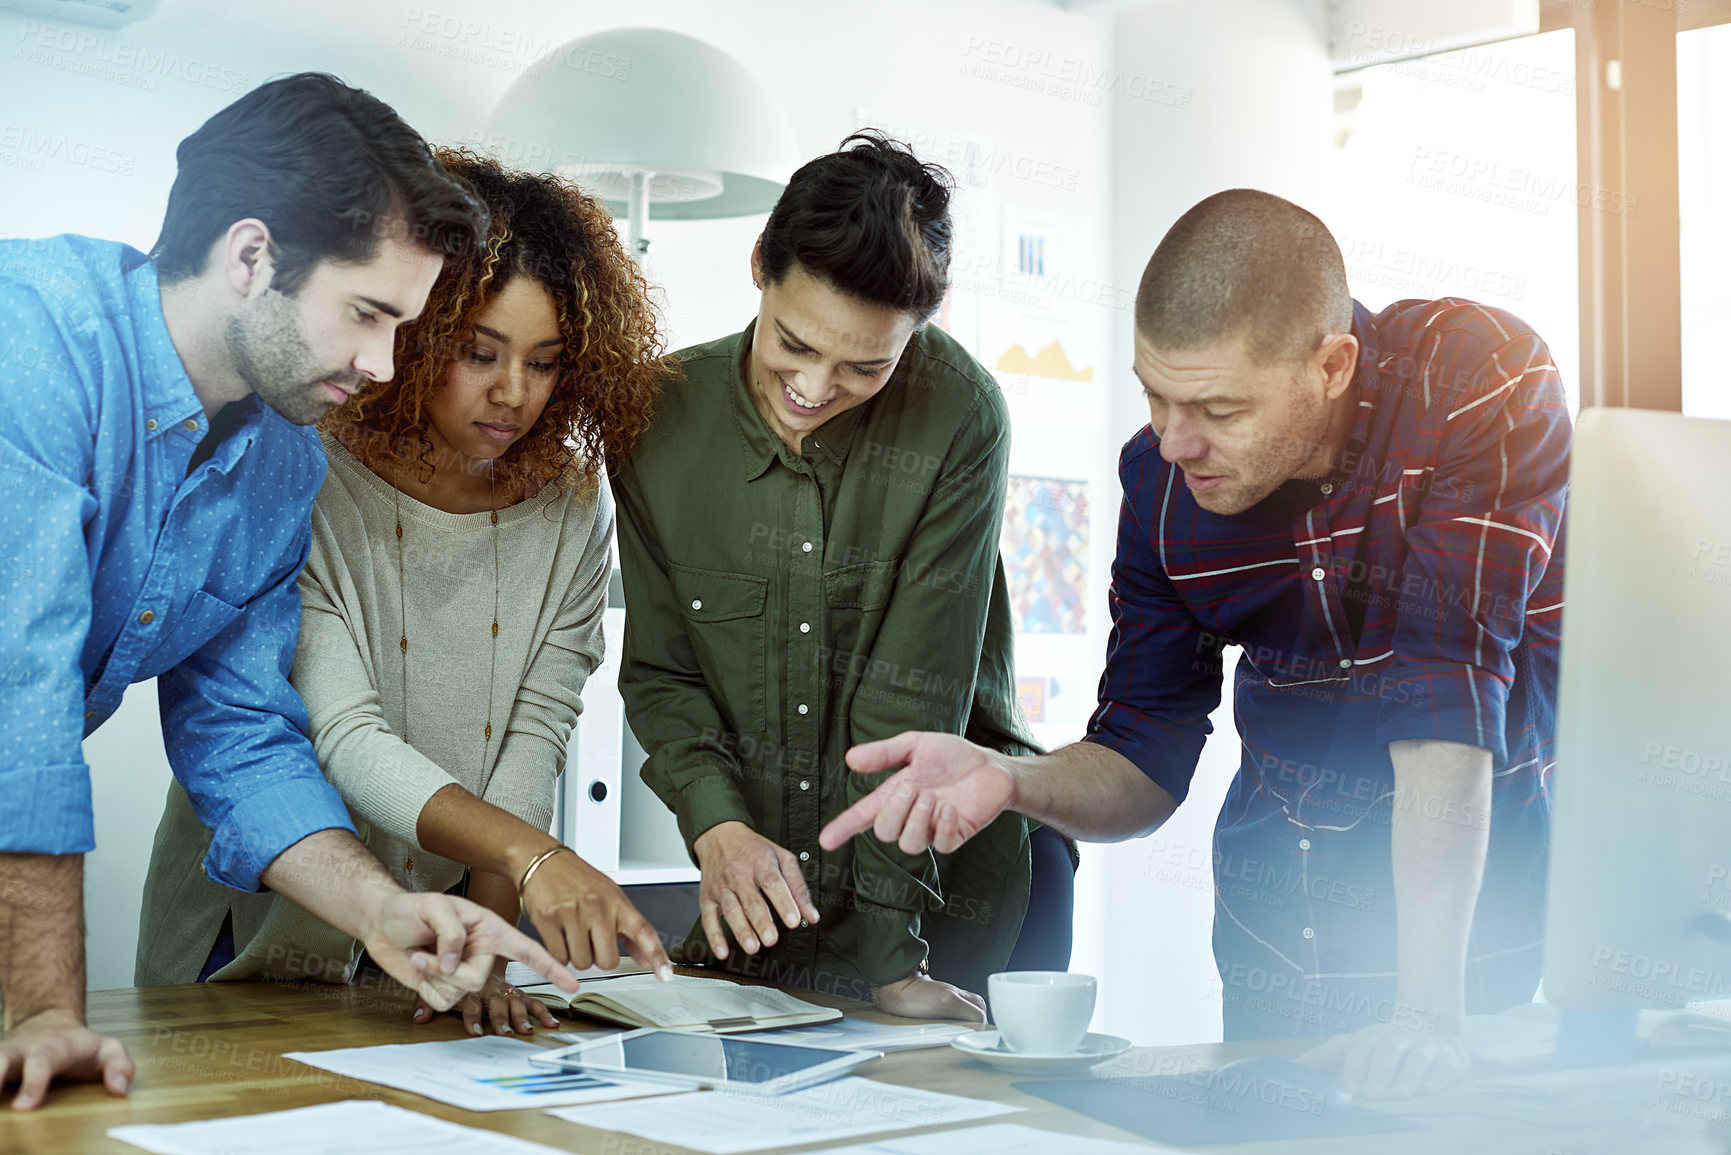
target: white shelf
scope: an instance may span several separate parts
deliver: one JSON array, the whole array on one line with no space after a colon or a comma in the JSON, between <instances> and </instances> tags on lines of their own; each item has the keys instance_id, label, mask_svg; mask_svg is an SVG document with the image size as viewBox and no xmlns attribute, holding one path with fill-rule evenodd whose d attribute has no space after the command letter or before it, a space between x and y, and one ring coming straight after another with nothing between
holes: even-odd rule
<instances>
[{"instance_id":1,"label":"white shelf","mask_svg":"<svg viewBox=\"0 0 1731 1155\"><path fill-rule=\"evenodd\" d=\"M616 568L610 580L609 603L602 616L606 658L587 680L583 690L584 710L579 718L568 749L568 763L561 778L556 833L583 858L622 886L696 883L701 873L691 864L675 816L641 779L641 769L647 756L626 723L617 680L626 617Z\"/></svg>"},{"instance_id":2,"label":"white shelf","mask_svg":"<svg viewBox=\"0 0 1731 1155\"><path fill-rule=\"evenodd\" d=\"M622 859L618 869L606 872L619 886L627 886L678 883L697 883L700 879L700 871L694 866L689 865L626 859Z\"/></svg>"}]
</instances>

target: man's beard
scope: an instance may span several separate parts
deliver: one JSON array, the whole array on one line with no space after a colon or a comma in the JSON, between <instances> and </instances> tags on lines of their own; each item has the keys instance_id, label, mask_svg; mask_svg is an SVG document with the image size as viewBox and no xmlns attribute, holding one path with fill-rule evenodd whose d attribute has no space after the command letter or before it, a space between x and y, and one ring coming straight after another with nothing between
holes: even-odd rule
<instances>
[{"instance_id":1,"label":"man's beard","mask_svg":"<svg viewBox=\"0 0 1731 1155\"><path fill-rule=\"evenodd\" d=\"M288 421L301 426L318 422L335 404L319 386L327 380L353 391L365 381L362 375L350 369L322 371L287 295L268 290L264 297L247 310L231 317L225 330L225 345L238 376L261 400Z\"/></svg>"},{"instance_id":2,"label":"man's beard","mask_svg":"<svg viewBox=\"0 0 1731 1155\"><path fill-rule=\"evenodd\" d=\"M1312 460L1328 436L1333 415L1326 404L1314 408L1301 403L1289 410L1279 428L1259 446L1224 493L1196 497L1198 504L1213 513L1229 516L1241 513L1259 504Z\"/></svg>"}]
</instances>

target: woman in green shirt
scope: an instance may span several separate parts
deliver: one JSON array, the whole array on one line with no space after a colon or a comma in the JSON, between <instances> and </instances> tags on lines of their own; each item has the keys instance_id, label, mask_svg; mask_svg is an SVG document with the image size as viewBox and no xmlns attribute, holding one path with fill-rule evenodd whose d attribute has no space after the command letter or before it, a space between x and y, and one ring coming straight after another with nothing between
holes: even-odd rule
<instances>
[{"instance_id":1,"label":"woman in green shirt","mask_svg":"<svg viewBox=\"0 0 1731 1155\"><path fill-rule=\"evenodd\" d=\"M876 133L858 133L793 175L750 256L762 297L759 315L743 332L679 353L683 372L663 382L654 419L615 481L627 616L620 685L632 729L649 755L642 776L676 815L700 874L700 917L684 956L770 981L870 999L892 1014L983 1020L984 977L1007 964L1028 904L1031 865L1026 820L1007 814L955 856L909 855L870 838L821 851L818 830L882 780L846 769L848 747L915 728L959 733L1006 752L1034 749L1015 699L1011 618L998 547L1010 450L1007 410L994 379L943 331L925 324L945 296L951 236L949 175Z\"/></svg>"}]
</instances>

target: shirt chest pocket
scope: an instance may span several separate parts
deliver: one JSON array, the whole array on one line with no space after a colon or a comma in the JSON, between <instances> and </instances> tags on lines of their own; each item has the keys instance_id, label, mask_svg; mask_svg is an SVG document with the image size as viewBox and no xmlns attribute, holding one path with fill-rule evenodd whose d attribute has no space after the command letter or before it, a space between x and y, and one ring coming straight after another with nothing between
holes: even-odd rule
<instances>
[{"instance_id":1,"label":"shirt chest pocket","mask_svg":"<svg viewBox=\"0 0 1731 1155\"><path fill-rule=\"evenodd\" d=\"M876 633L877 625L890 600L895 581L896 565L895 561L871 561L841 567L824 574L825 598L829 616L828 635L838 648L860 649L868 647Z\"/></svg>"},{"instance_id":2,"label":"shirt chest pocket","mask_svg":"<svg viewBox=\"0 0 1731 1155\"><path fill-rule=\"evenodd\" d=\"M887 605L894 585L896 566L895 561L871 561L841 567L825 574L826 596L829 607L833 610L856 610L866 612L881 610Z\"/></svg>"},{"instance_id":3,"label":"shirt chest pocket","mask_svg":"<svg viewBox=\"0 0 1731 1155\"><path fill-rule=\"evenodd\" d=\"M202 590L195 590L185 606L169 624L169 633L141 665L138 677L154 677L176 666L226 629L242 615L242 610Z\"/></svg>"},{"instance_id":4,"label":"shirt chest pocket","mask_svg":"<svg viewBox=\"0 0 1731 1155\"><path fill-rule=\"evenodd\" d=\"M764 615L769 579L756 575L701 569L671 563L670 577L686 623L686 632L713 699L735 733L759 734L765 732L766 623Z\"/></svg>"},{"instance_id":5,"label":"shirt chest pocket","mask_svg":"<svg viewBox=\"0 0 1731 1155\"><path fill-rule=\"evenodd\" d=\"M837 660L831 667L838 672L858 673L868 666L885 610L893 592L897 569L896 561L871 561L841 567L824 574L828 640L835 649ZM843 678L843 692L854 678Z\"/></svg>"}]
</instances>

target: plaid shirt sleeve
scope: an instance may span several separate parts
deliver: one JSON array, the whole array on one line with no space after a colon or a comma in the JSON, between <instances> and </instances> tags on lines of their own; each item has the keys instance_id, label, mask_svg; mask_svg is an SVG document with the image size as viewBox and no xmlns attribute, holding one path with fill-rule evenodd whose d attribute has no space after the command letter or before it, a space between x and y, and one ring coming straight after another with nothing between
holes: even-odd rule
<instances>
[{"instance_id":1,"label":"plaid shirt sleeve","mask_svg":"<svg viewBox=\"0 0 1731 1155\"><path fill-rule=\"evenodd\" d=\"M1426 390L1425 441L1435 445L1434 473L1400 496L1407 552L1401 577L1391 677L1413 692L1385 696L1376 730L1379 743L1408 739L1446 739L1490 750L1499 765L1506 759L1504 710L1515 671L1512 653L1521 640L1530 597L1550 568L1564 513L1571 428L1560 378L1545 343L1519 320L1500 311L1463 303L1442 318L1412 362L1425 368L1407 387Z\"/></svg>"},{"instance_id":2,"label":"plaid shirt sleeve","mask_svg":"<svg viewBox=\"0 0 1731 1155\"><path fill-rule=\"evenodd\" d=\"M1160 563L1144 514L1152 512L1161 473L1148 429L1127 445L1119 468L1124 491L1109 599L1112 625L1097 708L1090 721L1086 739L1108 747L1128 759L1177 802L1183 801L1211 726L1208 715L1219 704L1222 679L1219 640L1204 632L1184 605Z\"/></svg>"}]
</instances>

